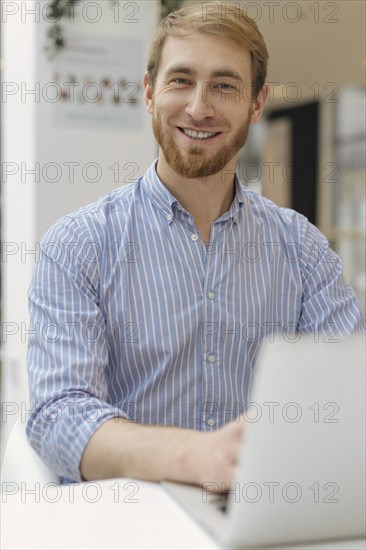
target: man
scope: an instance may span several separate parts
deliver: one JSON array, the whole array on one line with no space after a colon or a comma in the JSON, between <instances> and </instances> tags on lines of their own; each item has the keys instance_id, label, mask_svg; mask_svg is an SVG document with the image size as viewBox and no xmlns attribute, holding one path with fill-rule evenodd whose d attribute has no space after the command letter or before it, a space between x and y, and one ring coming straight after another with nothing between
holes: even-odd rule
<instances>
[{"instance_id":1,"label":"man","mask_svg":"<svg viewBox=\"0 0 366 550\"><path fill-rule=\"evenodd\" d=\"M229 485L232 479L253 372L261 341L279 331L289 340L296 333L313 332L329 339L361 329L362 318L354 293L343 280L340 260L328 249L326 238L300 214L277 206L240 185L234 173L238 151L246 143L249 127L260 119L269 93L265 82L268 58L266 46L256 24L234 5L224 14L218 11L203 14L200 3L172 13L160 24L151 47L145 79L145 100L159 147L159 157L136 183L117 189L101 200L59 221L45 236L42 243L42 259L36 268L29 294L31 318L43 336L30 341L28 361L33 412L26 427L30 442L40 455L66 482L123 476L154 480L167 479L199 484L209 481Z\"/></svg>"}]
</instances>

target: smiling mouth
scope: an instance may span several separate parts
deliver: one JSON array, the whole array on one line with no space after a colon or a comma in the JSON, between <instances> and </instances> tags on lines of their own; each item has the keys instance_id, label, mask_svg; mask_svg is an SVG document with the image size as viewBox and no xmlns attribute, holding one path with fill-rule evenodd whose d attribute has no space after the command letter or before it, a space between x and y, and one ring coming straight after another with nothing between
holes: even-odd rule
<instances>
[{"instance_id":1,"label":"smiling mouth","mask_svg":"<svg viewBox=\"0 0 366 550\"><path fill-rule=\"evenodd\" d=\"M220 134L222 132L215 132L199 131L182 128L178 127L179 130L187 136L193 139L200 141L204 141L212 138Z\"/></svg>"}]
</instances>

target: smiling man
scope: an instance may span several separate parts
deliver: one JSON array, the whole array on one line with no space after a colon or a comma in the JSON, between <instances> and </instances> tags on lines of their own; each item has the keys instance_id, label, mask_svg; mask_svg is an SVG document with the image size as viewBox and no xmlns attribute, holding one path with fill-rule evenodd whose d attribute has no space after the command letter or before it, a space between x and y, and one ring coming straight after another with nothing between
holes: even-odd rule
<instances>
[{"instance_id":1,"label":"smiling man","mask_svg":"<svg viewBox=\"0 0 366 550\"><path fill-rule=\"evenodd\" d=\"M242 15L242 30L241 45L235 41L235 29L228 26L229 17L221 15L221 24L226 23L228 36L207 32L214 27L206 19L201 7L191 10L194 28L189 28L189 9L185 26L176 25L175 34L165 37L158 33L151 50L147 73L145 77L145 94L148 110L153 116L152 124L155 136L160 146L157 174L163 183L193 217L204 242L209 244L211 224L228 210L234 199L234 186L233 177L238 152L246 142L250 125L258 121L263 111L268 94L268 87L264 83L267 67L268 54L263 39L250 20ZM245 48L255 32L258 46L258 58L254 60L255 68L261 63L260 71L253 70L250 51ZM258 72L257 82L251 82ZM164 48L161 43L165 39Z\"/></svg>"},{"instance_id":2,"label":"smiling man","mask_svg":"<svg viewBox=\"0 0 366 550\"><path fill-rule=\"evenodd\" d=\"M163 50L159 73L155 83L149 84L149 76L145 75L146 94L148 109L153 116L153 128L155 136L161 148L161 153L158 165L162 175L168 179L177 174L189 180L213 175L220 186L220 172L226 167L235 169L236 155L247 139L250 124L258 120L267 95L267 87L262 90L255 114L251 101L245 101L244 86L251 81L250 56L247 51L242 52L231 38L221 37L219 43L214 35L195 33L186 37L169 37Z\"/></svg>"},{"instance_id":3,"label":"smiling man","mask_svg":"<svg viewBox=\"0 0 366 550\"><path fill-rule=\"evenodd\" d=\"M204 13L200 3L172 13L160 24L151 47L145 79L145 101L159 147L159 157L136 183L117 189L98 202L60 220L43 238L41 261L37 264L29 294L31 318L44 336L43 326L56 328L48 338L31 338L28 356L32 412L27 428L29 441L43 459L67 482L123 476L154 480L168 479L199 484L206 482L231 485L253 373L261 342L278 331L290 340L294 333L312 333L332 337L360 330L363 321L354 291L343 280L341 261L329 250L326 238L300 214L280 207L240 185L234 171L239 150L245 144L250 126L260 120L267 98L267 49L255 22L234 5L223 14L222 9ZM242 252L252 247L261 254L253 258ZM290 246L297 256L282 253Z\"/></svg>"}]
</instances>

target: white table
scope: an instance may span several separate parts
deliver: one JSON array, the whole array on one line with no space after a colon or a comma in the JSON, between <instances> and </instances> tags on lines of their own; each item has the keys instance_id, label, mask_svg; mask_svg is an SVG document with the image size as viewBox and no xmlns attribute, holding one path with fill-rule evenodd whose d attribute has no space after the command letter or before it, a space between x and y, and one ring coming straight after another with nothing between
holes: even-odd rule
<instances>
[{"instance_id":1,"label":"white table","mask_svg":"<svg viewBox=\"0 0 366 550\"><path fill-rule=\"evenodd\" d=\"M159 484L126 479L112 479L103 481L66 486L34 486L33 494L20 490L12 495L10 488L1 494L1 524L2 528L1 545L2 550L81 549L166 549L218 549L217 544L194 520L190 518ZM327 549L358 550L365 549L365 541L360 540L313 545L304 545L296 547L304 550Z\"/></svg>"}]
</instances>

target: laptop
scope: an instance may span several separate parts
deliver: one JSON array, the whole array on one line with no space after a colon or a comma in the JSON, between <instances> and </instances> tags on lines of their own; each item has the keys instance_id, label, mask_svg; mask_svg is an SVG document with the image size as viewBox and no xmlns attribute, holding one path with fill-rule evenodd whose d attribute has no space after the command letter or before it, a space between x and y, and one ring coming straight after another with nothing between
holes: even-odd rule
<instances>
[{"instance_id":1,"label":"laptop","mask_svg":"<svg viewBox=\"0 0 366 550\"><path fill-rule=\"evenodd\" d=\"M262 346L255 373L236 473L233 488L227 495L211 494L204 488L164 481L165 489L224 547L250 548L365 537L366 530L365 483L365 337L361 335L330 341L303 335L295 342L277 339Z\"/></svg>"}]
</instances>

